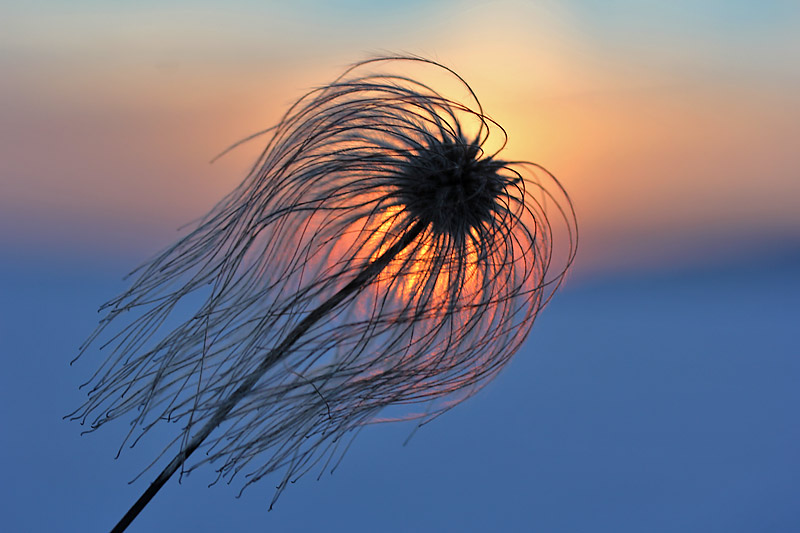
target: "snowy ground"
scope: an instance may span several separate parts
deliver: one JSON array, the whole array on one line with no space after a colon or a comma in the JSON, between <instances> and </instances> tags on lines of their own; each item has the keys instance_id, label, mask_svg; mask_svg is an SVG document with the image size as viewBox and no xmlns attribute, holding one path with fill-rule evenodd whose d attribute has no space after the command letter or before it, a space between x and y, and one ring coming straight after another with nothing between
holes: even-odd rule
<instances>
[{"instance_id":1,"label":"snowy ground","mask_svg":"<svg viewBox=\"0 0 800 533\"><path fill-rule=\"evenodd\" d=\"M747 264L571 283L541 316L524 348L500 377L476 397L418 432L406 447L401 446L412 427L394 424L364 430L334 475L306 476L285 492L272 512L266 513L276 480L264 480L237 499L238 486L205 487L214 478L211 470L200 471L179 485L173 479L136 521L129 531L381 531L704 532L800 531L800 416L800 350L799 345L800 259ZM68 362L97 319L95 307L122 288L119 268L90 268L73 260L69 268L55 260L0 265L0 335L4 367L0 377L2 497L2 531L106 531L149 484L152 473L130 486L126 483L160 451L157 438L113 458L125 428L121 423L80 438L80 426L60 419L83 398L77 388L89 367L69 368Z\"/></svg>"}]
</instances>

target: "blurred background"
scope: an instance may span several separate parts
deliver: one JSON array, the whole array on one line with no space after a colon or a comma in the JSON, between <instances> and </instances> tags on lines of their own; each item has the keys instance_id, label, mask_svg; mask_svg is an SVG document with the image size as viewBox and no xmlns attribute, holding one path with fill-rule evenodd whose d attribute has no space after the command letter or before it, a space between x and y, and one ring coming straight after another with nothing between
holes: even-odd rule
<instances>
[{"instance_id":1,"label":"blurred background","mask_svg":"<svg viewBox=\"0 0 800 533\"><path fill-rule=\"evenodd\" d=\"M573 272L509 367L479 395L422 430L403 448L412 426L381 426L363 431L335 474L302 478L266 513L276 480L264 480L237 499L238 486L205 488L215 477L211 468L167 485L129 531L748 531L800 531L800 351L798 344L800 268L800 4L790 1L405 1L232 1L112 2L0 2L0 337L5 367L0 374L0 464L7 480L0 488L4 531L103 531L111 527L148 485L153 473L127 485L161 450L157 436L113 459L127 427L120 423L81 438L79 425L60 420L84 398L77 388L102 359L96 350L71 368L68 364L97 321L96 307L127 287L122 276L181 235L178 228L202 215L241 180L264 143L257 138L210 166L209 160L234 142L275 123L291 103L310 88L330 81L352 62L385 53L414 53L448 64L468 81L486 109L509 133L508 157L539 162L559 178L574 199L581 243Z\"/></svg>"}]
</instances>

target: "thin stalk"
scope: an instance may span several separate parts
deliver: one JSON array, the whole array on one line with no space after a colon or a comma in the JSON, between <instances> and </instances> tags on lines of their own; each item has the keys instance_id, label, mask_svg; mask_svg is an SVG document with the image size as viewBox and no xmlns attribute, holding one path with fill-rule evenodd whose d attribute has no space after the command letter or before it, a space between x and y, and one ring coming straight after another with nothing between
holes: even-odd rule
<instances>
[{"instance_id":1,"label":"thin stalk","mask_svg":"<svg viewBox=\"0 0 800 533\"><path fill-rule=\"evenodd\" d=\"M256 384L273 365L284 357L293 345L297 341L317 322L351 295L367 285L405 248L421 234L427 224L422 222L417 222L393 245L374 261L366 266L354 279L307 315L287 336L278 346L270 350L255 371L247 377L200 430L189 441L151 484L111 531L111 533L122 533L170 478L215 429L224 421L230 412L242 399L248 395Z\"/></svg>"}]
</instances>

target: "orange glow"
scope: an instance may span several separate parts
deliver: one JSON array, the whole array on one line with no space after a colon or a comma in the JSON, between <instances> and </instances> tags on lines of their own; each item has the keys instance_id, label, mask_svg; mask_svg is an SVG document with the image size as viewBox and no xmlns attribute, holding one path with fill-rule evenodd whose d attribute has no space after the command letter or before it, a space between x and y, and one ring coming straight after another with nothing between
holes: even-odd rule
<instances>
[{"instance_id":1,"label":"orange glow","mask_svg":"<svg viewBox=\"0 0 800 533\"><path fill-rule=\"evenodd\" d=\"M800 184L796 151L800 114L795 63L776 63L797 46L776 47L775 54L759 54L750 74L746 55L734 64L712 54L758 40L735 39L731 47L707 48L671 40L655 47L605 48L575 23L570 9L511 1L502 10L490 4L453 11L451 21L421 41L365 42L355 48L365 50L396 46L436 58L456 70L472 86L487 113L509 132L506 158L540 162L562 181L575 203L582 227L579 271L608 270L633 264L673 261L690 252L706 254L721 240L736 244L742 231L764 235L794 232L800 222ZM280 25L268 33L276 44L264 47L264 21L244 17L223 29L205 13L193 11L194 25L161 18L138 12L151 32L145 36L130 18L78 12L25 19L4 34L6 54L25 51L18 60L6 61L0 113L4 130L0 145L0 174L4 178L0 202L0 240L44 248L63 243L139 256L165 245L164 229L176 228L202 214L240 182L264 144L263 137L246 144L211 166L206 162L232 143L279 120L286 107L307 89L333 79L342 66L355 61L353 42L326 41L325 49L311 50L307 42L284 46L296 37ZM645 62L636 54L643 49L663 53ZM206 26L223 33L209 47ZM800 32L782 36L794 44ZM764 44L780 35L764 35ZM473 33L482 39L462 39Z\"/></svg>"},{"instance_id":2,"label":"orange glow","mask_svg":"<svg viewBox=\"0 0 800 533\"><path fill-rule=\"evenodd\" d=\"M423 233L410 245L401 251L393 261L379 274L376 283L380 290L390 292L401 301L413 304L417 301L424 287L433 285L429 292L434 298L434 306L446 305L446 301L455 284L458 284L464 298L471 300L481 289L483 281L480 272L476 267L478 258L473 241L477 236L473 230L471 239L466 239L463 261L456 256L457 250L450 250L451 257L437 266L437 257L441 261L441 251L434 250L433 235L427 232ZM369 236L362 249L368 250L370 262L374 261L389 249L400 235L397 231L402 231L406 223L402 206L394 205L387 208L373 230L368 231Z\"/></svg>"}]
</instances>

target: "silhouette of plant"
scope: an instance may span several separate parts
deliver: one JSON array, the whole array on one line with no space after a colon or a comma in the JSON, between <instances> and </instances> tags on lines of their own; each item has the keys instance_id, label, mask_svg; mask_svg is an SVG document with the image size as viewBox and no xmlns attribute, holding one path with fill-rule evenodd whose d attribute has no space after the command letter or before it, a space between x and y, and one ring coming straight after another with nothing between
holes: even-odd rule
<instances>
[{"instance_id":1,"label":"silhouette of plant","mask_svg":"<svg viewBox=\"0 0 800 533\"><path fill-rule=\"evenodd\" d=\"M230 481L245 469L243 488L271 473L283 472L272 504L287 484L317 466L320 473L339 462L355 432L395 407L424 402L422 413L403 411L396 416L425 423L472 395L499 372L524 341L540 309L548 302L574 258L577 234L571 203L556 179L538 164L500 159L506 132L486 115L468 84L446 66L417 57L382 57L355 64L332 83L308 92L267 132L268 144L244 182L224 199L184 237L136 271L131 288L101 308L106 314L80 353L101 337L108 357L88 382L88 401L70 416L96 429L112 419L130 418L131 428L125 443L134 443L161 421L179 423L180 429L161 455L175 456L115 528L122 532L177 469L187 473L203 463L215 464L219 477ZM465 104L451 99L423 82L394 70L414 66L447 76L467 95ZM206 453L197 461L186 462L199 447ZM498 145L492 153L486 151L491 139Z\"/></svg>"}]
</instances>

